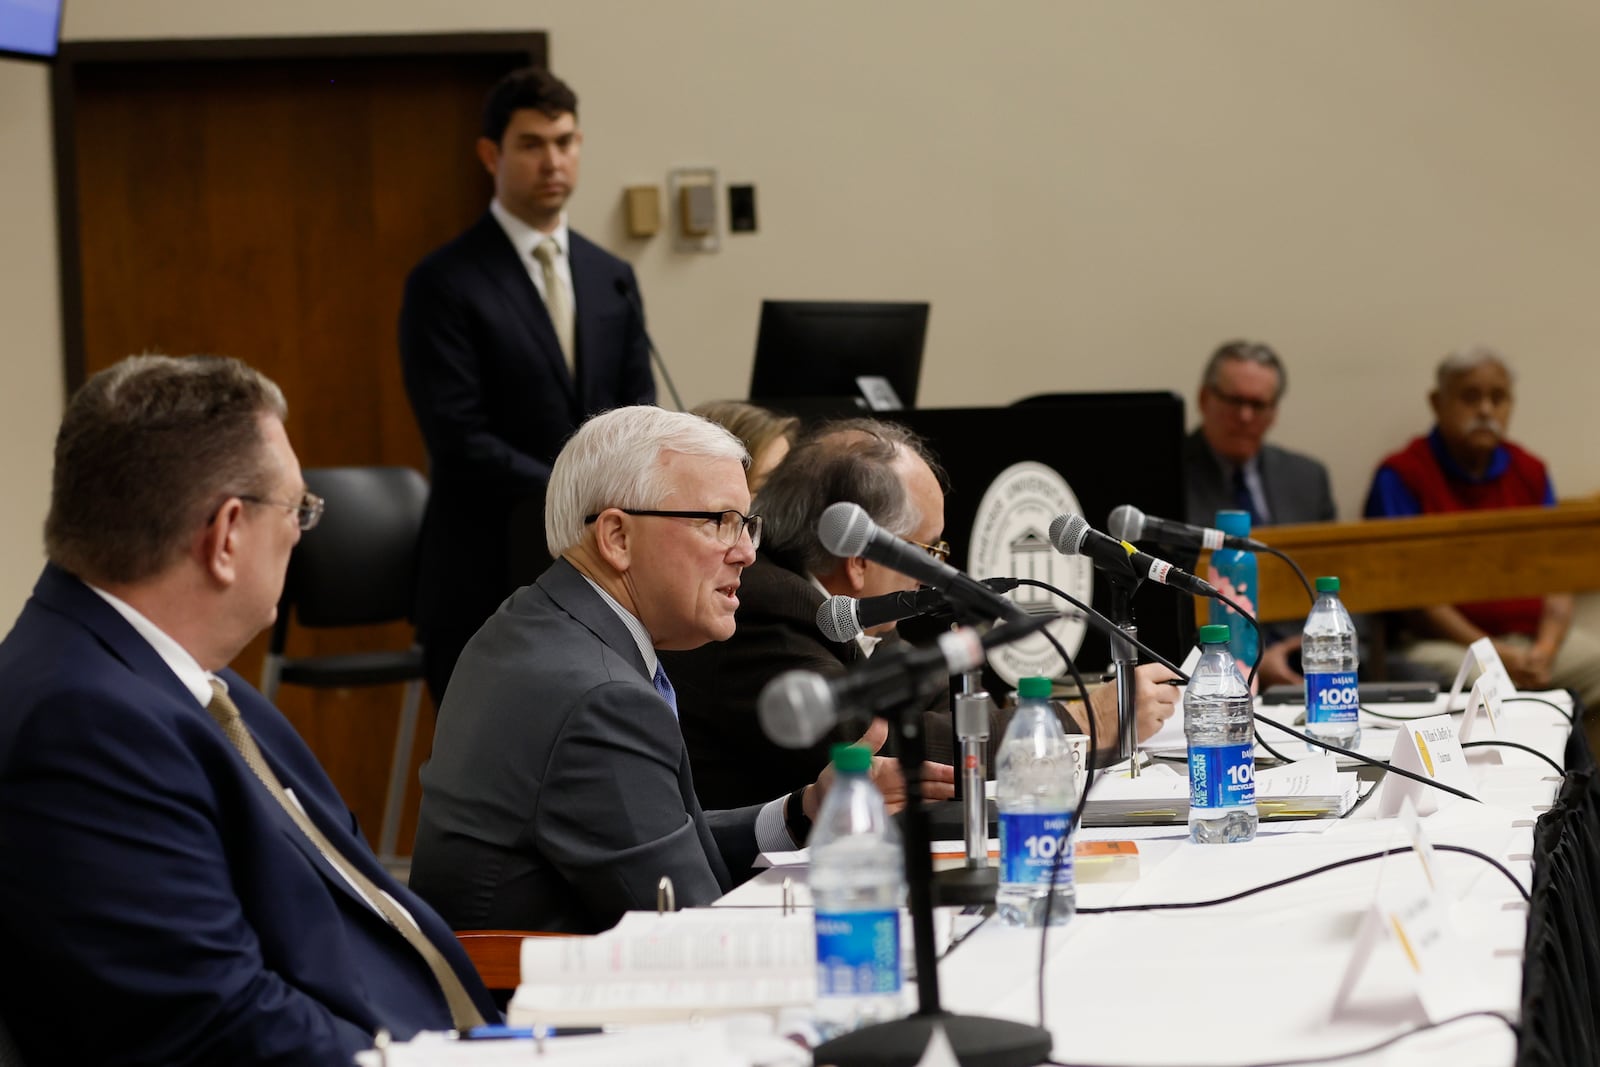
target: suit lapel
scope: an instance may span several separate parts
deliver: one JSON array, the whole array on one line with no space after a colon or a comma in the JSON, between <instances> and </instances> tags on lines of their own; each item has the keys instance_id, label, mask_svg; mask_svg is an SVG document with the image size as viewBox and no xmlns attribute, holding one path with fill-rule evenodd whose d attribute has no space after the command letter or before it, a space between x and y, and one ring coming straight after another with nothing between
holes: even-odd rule
<instances>
[{"instance_id":1,"label":"suit lapel","mask_svg":"<svg viewBox=\"0 0 1600 1067\"><path fill-rule=\"evenodd\" d=\"M472 231L471 244L477 266L511 306L524 327L533 349L531 358L544 362L552 378L561 383L575 422L579 421L578 392L562 352L546 307L514 245L491 213L486 212Z\"/></svg>"},{"instance_id":2,"label":"suit lapel","mask_svg":"<svg viewBox=\"0 0 1600 1067\"><path fill-rule=\"evenodd\" d=\"M586 627L615 652L628 658L637 668L642 679L651 684L641 655L631 633L623 622L589 585L588 581L566 559L558 559L536 582L555 603ZM708 862L723 891L731 891L732 883L728 870L695 792L686 746L680 740L678 775L681 799L694 824Z\"/></svg>"},{"instance_id":3,"label":"suit lapel","mask_svg":"<svg viewBox=\"0 0 1600 1067\"><path fill-rule=\"evenodd\" d=\"M616 368L599 364L607 354L586 343L586 339L599 336L597 320L601 311L618 299L615 289L615 280L605 268L605 262L598 250L569 227L569 264L573 279L574 296L576 307L574 341L577 350L578 386L586 410L596 410L605 406L597 395L598 384L616 378Z\"/></svg>"}]
</instances>

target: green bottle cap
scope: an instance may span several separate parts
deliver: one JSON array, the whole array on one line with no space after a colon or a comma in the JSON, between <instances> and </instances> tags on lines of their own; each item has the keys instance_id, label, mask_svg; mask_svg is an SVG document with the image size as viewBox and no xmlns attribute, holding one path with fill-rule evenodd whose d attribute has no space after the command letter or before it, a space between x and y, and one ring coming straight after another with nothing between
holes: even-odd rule
<instances>
[{"instance_id":1,"label":"green bottle cap","mask_svg":"<svg viewBox=\"0 0 1600 1067\"><path fill-rule=\"evenodd\" d=\"M1315 588L1318 593L1338 593L1340 590L1340 581L1338 577L1334 576L1322 576L1315 579Z\"/></svg>"},{"instance_id":2,"label":"green bottle cap","mask_svg":"<svg viewBox=\"0 0 1600 1067\"><path fill-rule=\"evenodd\" d=\"M835 744L831 750L831 761L839 773L866 773L871 766L872 752L864 746L849 744Z\"/></svg>"},{"instance_id":3,"label":"green bottle cap","mask_svg":"<svg viewBox=\"0 0 1600 1067\"><path fill-rule=\"evenodd\" d=\"M1019 680L1017 687L1017 694L1019 699L1041 698L1047 699L1051 696L1052 688L1052 683L1049 678L1041 677L1025 677Z\"/></svg>"},{"instance_id":4,"label":"green bottle cap","mask_svg":"<svg viewBox=\"0 0 1600 1067\"><path fill-rule=\"evenodd\" d=\"M1230 640L1230 628L1228 624L1208 624L1199 628L1198 638L1199 644L1224 644Z\"/></svg>"}]
</instances>

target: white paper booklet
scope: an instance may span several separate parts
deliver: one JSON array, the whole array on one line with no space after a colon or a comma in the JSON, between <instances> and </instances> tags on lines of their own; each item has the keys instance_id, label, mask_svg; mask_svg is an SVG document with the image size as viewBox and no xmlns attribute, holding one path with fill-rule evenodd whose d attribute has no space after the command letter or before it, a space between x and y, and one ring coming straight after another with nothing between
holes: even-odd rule
<instances>
[{"instance_id":1,"label":"white paper booklet","mask_svg":"<svg viewBox=\"0 0 1600 1067\"><path fill-rule=\"evenodd\" d=\"M724 909L695 909L662 915L646 912L629 912L614 929L591 937L525 939L521 960L522 981L509 1005L508 1020L514 1026L573 1026L670 1020L810 1004L816 991L814 926L810 912L783 915L767 910L746 912Z\"/></svg>"}]
</instances>

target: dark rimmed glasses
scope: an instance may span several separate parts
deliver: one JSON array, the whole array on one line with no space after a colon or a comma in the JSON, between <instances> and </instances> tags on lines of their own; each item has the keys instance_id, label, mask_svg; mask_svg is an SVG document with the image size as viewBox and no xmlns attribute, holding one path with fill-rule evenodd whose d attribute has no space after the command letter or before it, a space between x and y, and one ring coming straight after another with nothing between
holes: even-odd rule
<instances>
[{"instance_id":1,"label":"dark rimmed glasses","mask_svg":"<svg viewBox=\"0 0 1600 1067\"><path fill-rule=\"evenodd\" d=\"M632 516L696 519L716 523L716 538L722 544L730 548L738 544L741 535L748 533L752 548L759 548L764 521L760 515L746 515L734 509L719 511L668 510L618 508L624 514ZM585 525L596 522L600 513L594 513L584 517Z\"/></svg>"}]
</instances>

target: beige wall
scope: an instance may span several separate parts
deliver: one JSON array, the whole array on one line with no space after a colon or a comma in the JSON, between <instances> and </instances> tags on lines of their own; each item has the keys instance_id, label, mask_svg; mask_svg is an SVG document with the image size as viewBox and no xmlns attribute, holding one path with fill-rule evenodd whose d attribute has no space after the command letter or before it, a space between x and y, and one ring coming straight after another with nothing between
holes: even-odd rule
<instances>
[{"instance_id":1,"label":"beige wall","mask_svg":"<svg viewBox=\"0 0 1600 1067\"><path fill-rule=\"evenodd\" d=\"M1483 339L1512 352L1521 373L1516 435L1550 459L1563 494L1600 490L1600 453L1587 446L1599 375L1593 265L1600 238L1600 134L1592 103L1600 97L1600 8L1586 0L1207 0L1023 0L986 6L919 0L824 0L801 7L714 0L621 3L616 0L293 0L249 5L200 0L72 0L65 29L69 39L549 29L554 67L580 90L587 144L573 222L637 264L653 330L688 403L744 391L761 297L926 298L934 303L922 398L924 405L999 404L1041 390L1169 387L1191 396L1202 358L1217 341L1238 335L1270 340L1290 363L1292 385L1275 439L1328 461L1342 514L1354 516L1379 455L1427 425L1423 398L1431 365L1450 346ZM46 83L41 70L0 62L0 308L9 341L0 392L8 454L0 484L0 616L7 616L34 571L46 483L39 456L60 408ZM725 237L719 255L675 255L664 237L637 243L620 236L620 188L655 180L677 164L708 164L758 187L761 233Z\"/></svg>"}]
</instances>

